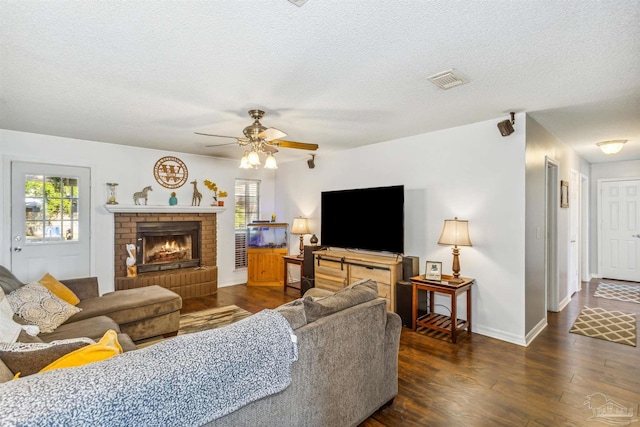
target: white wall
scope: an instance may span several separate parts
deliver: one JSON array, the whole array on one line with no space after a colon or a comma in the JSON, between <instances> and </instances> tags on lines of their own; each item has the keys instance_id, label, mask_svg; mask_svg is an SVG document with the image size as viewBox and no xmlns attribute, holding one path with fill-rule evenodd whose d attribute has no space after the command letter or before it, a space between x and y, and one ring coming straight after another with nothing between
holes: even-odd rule
<instances>
[{"instance_id":1,"label":"white wall","mask_svg":"<svg viewBox=\"0 0 640 427\"><path fill-rule=\"evenodd\" d=\"M590 256L590 270L595 277L599 277L599 265L597 239L597 227L599 223L599 219L597 210L598 192L598 181L605 179L636 178L640 178L640 160L635 161L629 161L591 164L590 196L591 203L590 210L590 233L591 237Z\"/></svg>"},{"instance_id":2,"label":"white wall","mask_svg":"<svg viewBox=\"0 0 640 427\"><path fill-rule=\"evenodd\" d=\"M526 294L526 333L530 334L537 326L546 326L545 261L545 238L546 234L545 213L546 198L545 194L546 156L558 163L559 180L569 181L572 168L589 176L589 165L567 145L561 142L533 119L527 115L526 124ZM559 199L556 207L558 214L557 234L558 238L559 301L566 303L569 299L568 291L569 223L569 209L559 208Z\"/></svg>"},{"instance_id":3,"label":"white wall","mask_svg":"<svg viewBox=\"0 0 640 427\"><path fill-rule=\"evenodd\" d=\"M501 136L496 126L498 119L334 153L323 153L321 143L315 169L308 169L304 160L281 165L276 175L276 205L284 207L284 221L291 222L294 217L301 215L309 217L311 230L320 237L320 195L321 191L403 184L405 188L405 254L419 256L423 273L425 260L442 260L444 273L451 273L452 248L437 244L444 220L456 216L470 221L470 236L474 247L461 247L461 275L477 279L473 291L473 331L519 344L524 344L524 322L525 174L525 139L524 126L516 126L516 132L507 138ZM385 208L383 200L378 210L362 213L380 218L380 229L371 232L384 232ZM459 313L465 313L464 298L460 298ZM291 251L297 252L297 240L292 238ZM524 123L524 115L518 114L515 123ZM437 302L449 306L448 299L440 298ZM310 236L304 236L307 243Z\"/></svg>"},{"instance_id":4,"label":"white wall","mask_svg":"<svg viewBox=\"0 0 640 427\"><path fill-rule=\"evenodd\" d=\"M234 271L234 222L233 195L235 178L261 179L262 210L270 214L274 210L274 172L267 170L242 170L238 168L238 161L156 150L4 130L0 130L0 187L3 193L0 214L0 240L3 249L0 253L0 264L10 266L10 178L10 161L22 161L90 167L92 180L91 211L92 219L92 274L99 278L101 292L113 291L113 216L103 208L107 198L106 182L118 182L117 197L120 204L133 204L132 194L151 184L153 191L149 193L148 205L167 205L171 191L176 191L180 205L190 205L194 187L188 183L176 190L166 189L157 183L153 174L153 166L159 158L170 155L180 158L189 170L189 182L197 178L199 191L203 194L202 203L212 203L211 193L203 184L205 179L212 180L229 193L226 211L218 214L218 248L219 286L246 283L246 270Z\"/></svg>"}]
</instances>

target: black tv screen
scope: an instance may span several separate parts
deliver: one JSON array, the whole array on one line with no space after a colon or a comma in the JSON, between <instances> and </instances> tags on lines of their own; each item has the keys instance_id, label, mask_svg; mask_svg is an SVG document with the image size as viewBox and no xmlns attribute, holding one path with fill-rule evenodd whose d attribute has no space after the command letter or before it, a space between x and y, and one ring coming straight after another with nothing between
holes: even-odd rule
<instances>
[{"instance_id":1,"label":"black tv screen","mask_svg":"<svg viewBox=\"0 0 640 427\"><path fill-rule=\"evenodd\" d=\"M321 192L321 244L325 246L396 253L400 254L404 252L404 186L393 186Z\"/></svg>"}]
</instances>

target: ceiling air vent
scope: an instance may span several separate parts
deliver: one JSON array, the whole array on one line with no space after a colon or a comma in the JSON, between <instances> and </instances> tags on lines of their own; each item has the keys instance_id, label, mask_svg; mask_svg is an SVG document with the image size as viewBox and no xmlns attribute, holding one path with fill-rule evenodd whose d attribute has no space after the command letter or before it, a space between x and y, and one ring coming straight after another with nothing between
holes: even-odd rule
<instances>
[{"instance_id":1,"label":"ceiling air vent","mask_svg":"<svg viewBox=\"0 0 640 427\"><path fill-rule=\"evenodd\" d=\"M468 80L456 74L454 68L431 76L426 78L439 88L444 90L448 89L464 84L468 83Z\"/></svg>"}]
</instances>

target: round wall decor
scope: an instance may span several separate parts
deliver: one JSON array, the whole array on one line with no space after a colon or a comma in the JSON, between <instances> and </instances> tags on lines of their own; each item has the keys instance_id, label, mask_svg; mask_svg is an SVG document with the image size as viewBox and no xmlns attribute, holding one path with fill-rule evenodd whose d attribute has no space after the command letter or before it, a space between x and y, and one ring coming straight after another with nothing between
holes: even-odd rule
<instances>
[{"instance_id":1,"label":"round wall decor","mask_svg":"<svg viewBox=\"0 0 640 427\"><path fill-rule=\"evenodd\" d=\"M185 184L188 178L188 169L184 162L178 158L173 156L167 156L159 159L154 166L154 177L159 184L166 188L178 188Z\"/></svg>"}]
</instances>

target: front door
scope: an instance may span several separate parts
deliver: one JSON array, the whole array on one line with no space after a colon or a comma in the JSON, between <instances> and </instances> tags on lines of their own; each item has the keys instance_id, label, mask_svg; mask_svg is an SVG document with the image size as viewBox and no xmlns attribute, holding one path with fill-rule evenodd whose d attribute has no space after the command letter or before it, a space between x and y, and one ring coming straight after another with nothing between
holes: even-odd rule
<instances>
[{"instance_id":1,"label":"front door","mask_svg":"<svg viewBox=\"0 0 640 427\"><path fill-rule=\"evenodd\" d=\"M11 168L12 179L11 184L11 271L25 283L37 280L48 272L60 279L90 276L91 271L90 262L90 172L89 168L12 161Z\"/></svg>"},{"instance_id":2,"label":"front door","mask_svg":"<svg viewBox=\"0 0 640 427\"><path fill-rule=\"evenodd\" d=\"M605 278L620 280L640 282L640 179L626 180L605 181L601 182L600 200L601 222L599 245L600 249L600 275Z\"/></svg>"}]
</instances>

